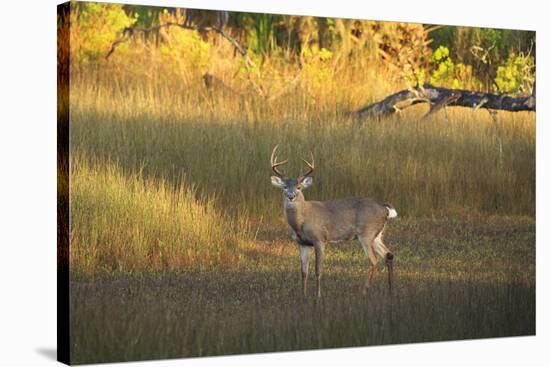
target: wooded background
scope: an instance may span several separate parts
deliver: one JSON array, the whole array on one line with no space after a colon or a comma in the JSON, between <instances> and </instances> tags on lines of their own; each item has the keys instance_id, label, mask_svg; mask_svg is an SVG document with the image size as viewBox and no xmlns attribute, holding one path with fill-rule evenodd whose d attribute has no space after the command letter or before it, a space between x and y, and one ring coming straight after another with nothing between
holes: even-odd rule
<instances>
[{"instance_id":1,"label":"wooded background","mask_svg":"<svg viewBox=\"0 0 550 367\"><path fill-rule=\"evenodd\" d=\"M306 89L312 98L341 84L338 76L346 72L350 80L357 80L357 74L364 73L379 76L375 87L387 91L395 91L428 83L433 86L518 95L530 95L534 81L536 48L535 32L513 30L447 26L299 16L196 10L144 6L90 3L74 3L72 7L71 35L72 67L75 72L91 68L138 65L145 63L143 73L133 68L135 76L146 78L151 76L151 66L184 82L203 77L206 82L224 81L219 84L236 93L256 93L266 98L275 98L297 84Z\"/></svg>"}]
</instances>

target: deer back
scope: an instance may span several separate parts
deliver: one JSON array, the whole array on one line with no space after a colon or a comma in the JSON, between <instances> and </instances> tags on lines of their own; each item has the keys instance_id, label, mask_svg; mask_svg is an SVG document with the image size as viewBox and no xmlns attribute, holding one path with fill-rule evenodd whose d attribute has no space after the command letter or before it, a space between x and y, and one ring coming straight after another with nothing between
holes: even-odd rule
<instances>
[{"instance_id":1,"label":"deer back","mask_svg":"<svg viewBox=\"0 0 550 367\"><path fill-rule=\"evenodd\" d=\"M335 242L352 239L358 236L367 235L376 235L384 226L388 217L388 208L373 199L367 198L347 198L327 201L307 201L303 202L303 208L298 208L298 210L286 210L287 220L295 232L303 238L309 241Z\"/></svg>"}]
</instances>

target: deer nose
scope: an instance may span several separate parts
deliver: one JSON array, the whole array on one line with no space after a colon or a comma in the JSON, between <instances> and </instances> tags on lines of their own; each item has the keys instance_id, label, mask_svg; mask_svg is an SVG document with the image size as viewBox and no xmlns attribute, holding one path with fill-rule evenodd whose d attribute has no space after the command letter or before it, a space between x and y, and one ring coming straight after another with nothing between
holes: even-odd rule
<instances>
[{"instance_id":1,"label":"deer nose","mask_svg":"<svg viewBox=\"0 0 550 367\"><path fill-rule=\"evenodd\" d=\"M289 192L288 194L287 192L287 196L289 200L294 200L294 199L296 196L297 195L293 192Z\"/></svg>"}]
</instances>

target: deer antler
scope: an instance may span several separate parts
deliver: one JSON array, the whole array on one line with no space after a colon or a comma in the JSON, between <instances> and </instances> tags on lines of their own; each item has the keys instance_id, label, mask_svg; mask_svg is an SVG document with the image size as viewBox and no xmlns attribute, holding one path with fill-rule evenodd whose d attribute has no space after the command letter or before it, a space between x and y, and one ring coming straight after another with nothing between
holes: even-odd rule
<instances>
[{"instance_id":1,"label":"deer antler","mask_svg":"<svg viewBox=\"0 0 550 367\"><path fill-rule=\"evenodd\" d=\"M310 151L311 159L311 163L302 158L302 160L308 167L308 171L304 174L300 175L298 181L300 181L313 173L314 169L314 158L312 153Z\"/></svg>"},{"instance_id":2,"label":"deer antler","mask_svg":"<svg viewBox=\"0 0 550 367\"><path fill-rule=\"evenodd\" d=\"M282 178L282 177L286 176L281 172L276 168L288 162L288 159L284 161L280 162L277 162L277 158L275 154L277 149L278 149L278 145L276 145L273 150L272 152L270 161L273 172L278 176Z\"/></svg>"}]
</instances>

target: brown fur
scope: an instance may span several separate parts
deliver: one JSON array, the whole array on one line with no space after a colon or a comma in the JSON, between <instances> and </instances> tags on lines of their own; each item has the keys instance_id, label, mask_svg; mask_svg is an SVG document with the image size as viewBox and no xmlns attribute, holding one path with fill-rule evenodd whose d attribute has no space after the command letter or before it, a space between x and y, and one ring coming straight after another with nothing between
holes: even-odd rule
<instances>
[{"instance_id":1,"label":"brown fur","mask_svg":"<svg viewBox=\"0 0 550 367\"><path fill-rule=\"evenodd\" d=\"M301 246L313 247L316 255L317 294L320 296L321 265L324 247L328 243L333 243L357 238L363 247L371 263L371 268L363 287L365 294L375 273L377 261L377 255L389 262L388 258L393 256L382 241L382 236L389 214L390 204L381 204L372 198L349 198L326 201L306 201L300 187L301 182L291 179L284 179L285 187L283 197L283 204L287 221L293 232L293 239ZM302 275L304 294L307 283L307 268L308 254L302 260ZM295 197L291 200L288 195L290 190ZM391 288L391 276L389 280Z\"/></svg>"}]
</instances>

